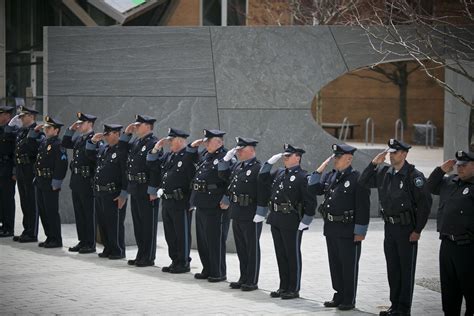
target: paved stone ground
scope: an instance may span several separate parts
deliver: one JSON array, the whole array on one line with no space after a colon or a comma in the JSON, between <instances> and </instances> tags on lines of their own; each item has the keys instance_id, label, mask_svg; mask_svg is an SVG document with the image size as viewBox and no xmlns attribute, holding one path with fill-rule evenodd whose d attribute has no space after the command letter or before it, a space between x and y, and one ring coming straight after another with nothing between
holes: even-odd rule
<instances>
[{"instance_id":1,"label":"paved stone ground","mask_svg":"<svg viewBox=\"0 0 474 316\"><path fill-rule=\"evenodd\" d=\"M35 244L20 244L4 238L0 240L0 314L212 314L296 314L317 313L323 315L360 315L377 313L388 305L388 288L382 244L383 238L383 223L375 218L370 225L368 236L363 245L360 267L357 310L348 313L324 308L321 303L332 296L325 243L321 233L322 221L317 219L303 237L303 269L301 299L286 301L270 298L268 293L278 287L278 273L269 226L265 225L261 240L262 248L262 262L260 282L260 291L244 292L229 289L227 282L215 284L194 279L191 273L179 275L163 274L159 268L169 264L161 223L159 227L156 267L138 268L128 267L125 260L113 261L98 258L96 254L72 254L67 252L67 247L76 244L75 225L63 225L64 249L42 249ZM420 242L416 279L421 285L434 284L436 289L438 278L438 241L434 223L430 220ZM413 307L413 315L441 315L440 293L416 284ZM228 281L238 279L238 261L235 254L228 254ZM192 273L199 272L201 268L197 252L193 250ZM134 258L137 247L127 247L127 258ZM17 213L17 231L21 230L21 214Z\"/></svg>"}]
</instances>

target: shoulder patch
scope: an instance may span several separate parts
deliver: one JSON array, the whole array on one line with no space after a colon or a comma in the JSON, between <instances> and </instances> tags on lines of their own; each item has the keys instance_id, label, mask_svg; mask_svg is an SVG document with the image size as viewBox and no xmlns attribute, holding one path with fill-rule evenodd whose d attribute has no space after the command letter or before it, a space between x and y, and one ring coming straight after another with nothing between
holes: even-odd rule
<instances>
[{"instance_id":1,"label":"shoulder patch","mask_svg":"<svg viewBox=\"0 0 474 316\"><path fill-rule=\"evenodd\" d=\"M414 180L414 182L415 186L419 188L423 187L425 181L424 180L422 177L416 177Z\"/></svg>"}]
</instances>

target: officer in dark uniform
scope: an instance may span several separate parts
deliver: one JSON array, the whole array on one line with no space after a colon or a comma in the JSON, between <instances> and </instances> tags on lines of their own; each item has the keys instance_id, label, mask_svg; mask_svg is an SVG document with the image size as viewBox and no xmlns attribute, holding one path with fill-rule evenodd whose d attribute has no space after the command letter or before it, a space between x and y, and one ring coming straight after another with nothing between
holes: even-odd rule
<instances>
[{"instance_id":1,"label":"officer in dark uniform","mask_svg":"<svg viewBox=\"0 0 474 316\"><path fill-rule=\"evenodd\" d=\"M28 134L28 139L33 145L41 135L39 130L43 127L46 137L40 144L36 161L34 165L35 178L34 182L36 191L37 204L44 231L47 237L45 241L39 243L39 247L50 248L55 248L62 247L61 225L58 202L59 202L59 193L62 182L66 174L68 161L66 149L61 146L61 141L58 135L63 124L51 117L47 116L44 119L45 123L36 126L34 130Z\"/></svg>"},{"instance_id":2,"label":"officer in dark uniform","mask_svg":"<svg viewBox=\"0 0 474 316\"><path fill-rule=\"evenodd\" d=\"M102 243L104 247L103 251L97 255L102 258L108 258L112 260L125 258L124 223L126 211L127 191L126 165L128 152L128 147L119 142L120 133L123 126L115 124L104 124L104 128L103 133L98 133L86 141L86 154L89 159L96 161L96 167L93 178L94 180L93 184L99 231ZM105 140L106 144L102 141Z\"/></svg>"},{"instance_id":3,"label":"officer in dark uniform","mask_svg":"<svg viewBox=\"0 0 474 316\"><path fill-rule=\"evenodd\" d=\"M308 189L311 194L324 195L324 199L318 210L324 220L324 233L326 239L332 284L335 293L332 300L324 303L325 307L336 307L341 310L350 310L355 307L360 254L361 254L361 243L365 237L369 221L370 209L370 191L358 183L360 173L352 168L352 160L356 148L348 145L341 145L333 144L333 155L323 162L308 180ZM334 169L329 172L322 174L324 170L332 159L334 159Z\"/></svg>"},{"instance_id":4,"label":"officer in dark uniform","mask_svg":"<svg viewBox=\"0 0 474 316\"><path fill-rule=\"evenodd\" d=\"M0 237L9 237L13 236L15 219L15 198L14 200L15 190L14 163L15 136L10 129L14 127L8 125L12 118L16 107L8 106L0 106L0 220L3 224L2 229L0 232Z\"/></svg>"},{"instance_id":5,"label":"officer in dark uniform","mask_svg":"<svg viewBox=\"0 0 474 316\"><path fill-rule=\"evenodd\" d=\"M426 180L422 173L406 161L406 157L411 146L401 141L390 139L388 143L389 148L377 155L363 172L359 182L369 188L377 188L381 207L381 213L385 223L384 251L387 265L388 280L390 288L390 295L391 307L386 311L382 311L379 315L409 315L411 310L417 253L417 243L430 213L432 198L425 184ZM382 165L388 152L390 155L390 166Z\"/></svg>"},{"instance_id":6,"label":"officer in dark uniform","mask_svg":"<svg viewBox=\"0 0 474 316\"><path fill-rule=\"evenodd\" d=\"M440 235L441 243L439 256L440 260L440 272L442 304L445 315L460 315L463 296L466 303L465 315L474 315L474 152L458 151L455 156L456 160L452 159L445 162L433 171L427 181L427 186L433 195L440 195L437 226ZM445 174L452 171L455 164L457 168L457 173L446 177Z\"/></svg>"},{"instance_id":7,"label":"officer in dark uniform","mask_svg":"<svg viewBox=\"0 0 474 316\"><path fill-rule=\"evenodd\" d=\"M124 133L120 138L120 143L128 147L127 174L128 185L127 190L131 195L131 207L135 238L138 247L138 251L135 259L127 261L129 265L133 265L140 267L153 266L156 254L156 246L158 215L159 201L157 198L157 192L160 181L160 176L158 172L151 172L146 163L146 157L148 152L153 148L158 139L153 135L153 130L155 118L145 115L136 115L136 121L127 126ZM136 134L136 138L131 142L132 133Z\"/></svg>"},{"instance_id":8,"label":"officer in dark uniform","mask_svg":"<svg viewBox=\"0 0 474 316\"><path fill-rule=\"evenodd\" d=\"M92 186L92 182L95 165L95 161L88 158L85 151L87 141L91 139L94 134L93 127L96 116L79 112L77 114L77 121L72 124L66 131L62 140L62 147L73 150L73 156L70 165L71 174L70 185L76 223L76 227L79 243L74 246L69 248L69 252L78 252L82 254L95 252L96 229L95 220L96 217L94 205L94 196Z\"/></svg>"},{"instance_id":9,"label":"officer in dark uniform","mask_svg":"<svg viewBox=\"0 0 474 316\"><path fill-rule=\"evenodd\" d=\"M226 182L218 176L218 163L225 155L227 151L224 147L223 137L226 132L218 130L208 130L204 129L204 138L195 141L190 145L196 148L203 143L207 148L201 153L195 176L192 182L192 191L190 205L196 208L196 231L198 251L203 267L202 272L194 275L195 279L206 279L210 282L218 282L226 280L226 241L228 233L230 221L229 214L227 210L228 206L222 203L224 194L227 186Z\"/></svg>"},{"instance_id":10,"label":"officer in dark uniform","mask_svg":"<svg viewBox=\"0 0 474 316\"><path fill-rule=\"evenodd\" d=\"M264 164L259 174L259 181L261 186L271 188L269 201L270 213L266 222L270 225L277 259L280 281L279 289L270 293L270 297L286 299L299 298L302 266L301 253L301 242L303 230L307 230L315 214L316 203L316 197L307 191L307 172L301 168L300 163L304 150L285 143L284 152L273 156ZM285 168L280 168L270 173L272 167L283 155ZM258 208L254 221L262 221L267 212L262 208Z\"/></svg>"},{"instance_id":11,"label":"officer in dark uniform","mask_svg":"<svg viewBox=\"0 0 474 316\"><path fill-rule=\"evenodd\" d=\"M161 183L158 192L158 196L162 202L162 214L165 237L168 247L168 254L172 261L170 265L162 268L162 272L181 273L189 272L191 236L190 229L192 216L192 212L189 211L190 185L195 173L195 162L197 162L198 156L197 149L186 145L186 139L190 134L177 129L170 128L167 136L156 143L154 148L147 154L147 163L151 169L161 173ZM163 151L163 145L169 145L171 151L167 152Z\"/></svg>"},{"instance_id":12,"label":"officer in dark uniform","mask_svg":"<svg viewBox=\"0 0 474 316\"><path fill-rule=\"evenodd\" d=\"M240 289L244 291L250 291L258 289L258 283L260 264L260 245L259 241L262 229L262 222L254 223L253 219L256 213L257 206L266 207L266 198L262 191L258 190L257 179L262 164L257 160L255 151L258 141L250 138L236 137L236 147L228 151L223 160L219 162L218 166L219 176L225 181L229 183L226 195L225 196L227 200L225 204L230 205L229 209L238 258L240 263L240 277L238 281L229 283L232 289ZM230 167L231 161L236 153L239 162Z\"/></svg>"},{"instance_id":13,"label":"officer in dark uniform","mask_svg":"<svg viewBox=\"0 0 474 316\"><path fill-rule=\"evenodd\" d=\"M33 131L37 124L35 121L38 111L22 106L19 113L9 124L16 119L21 123L21 127L12 131L15 135L16 139L15 146L15 154L14 158L17 183L20 199L21 207L23 215L23 225L24 229L20 236L13 236L13 240L22 243L33 242L37 242L39 214L36 205L35 191L33 183L34 175L33 166L36 159L40 142L29 142L27 137L29 133Z\"/></svg>"}]
</instances>

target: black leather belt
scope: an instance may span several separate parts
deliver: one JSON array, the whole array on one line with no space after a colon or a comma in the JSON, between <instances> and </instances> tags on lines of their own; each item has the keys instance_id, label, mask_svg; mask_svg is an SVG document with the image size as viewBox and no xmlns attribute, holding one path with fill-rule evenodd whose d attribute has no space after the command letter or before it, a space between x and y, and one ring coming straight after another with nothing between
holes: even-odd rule
<instances>
[{"instance_id":1,"label":"black leather belt","mask_svg":"<svg viewBox=\"0 0 474 316\"><path fill-rule=\"evenodd\" d=\"M455 235L451 234L444 234L442 233L441 235L441 239L447 239L454 242L465 241L472 241L474 240L474 236L472 236L468 234Z\"/></svg>"},{"instance_id":2,"label":"black leather belt","mask_svg":"<svg viewBox=\"0 0 474 316\"><path fill-rule=\"evenodd\" d=\"M412 224L411 214L410 211L408 211L400 212L399 215L390 215L392 216L386 215L382 210L382 217L385 222L392 224L396 224L407 225Z\"/></svg>"},{"instance_id":3,"label":"black leather belt","mask_svg":"<svg viewBox=\"0 0 474 316\"><path fill-rule=\"evenodd\" d=\"M193 182L191 186L194 191L203 192L207 192L210 190L214 190L218 188L219 187L215 184L208 184L204 181L195 182L197 181Z\"/></svg>"},{"instance_id":4,"label":"black leather belt","mask_svg":"<svg viewBox=\"0 0 474 316\"><path fill-rule=\"evenodd\" d=\"M142 172L135 175L131 174L127 174L127 179L130 181L134 181L139 183L142 184L147 182L147 177L146 173Z\"/></svg>"},{"instance_id":5,"label":"black leather belt","mask_svg":"<svg viewBox=\"0 0 474 316\"><path fill-rule=\"evenodd\" d=\"M94 188L96 192L115 192L119 190L116 186L116 184L114 183L108 183L108 184L103 186L99 185L94 185Z\"/></svg>"},{"instance_id":6,"label":"black leather belt","mask_svg":"<svg viewBox=\"0 0 474 316\"><path fill-rule=\"evenodd\" d=\"M88 166L82 166L80 167L76 167L72 168L72 173L78 175L82 175L84 177L89 177L91 176L90 167Z\"/></svg>"},{"instance_id":7,"label":"black leather belt","mask_svg":"<svg viewBox=\"0 0 474 316\"><path fill-rule=\"evenodd\" d=\"M32 162L32 161L28 155L24 154L22 155L17 155L15 159L16 164L18 165L22 165L31 164Z\"/></svg>"},{"instance_id":8,"label":"black leather belt","mask_svg":"<svg viewBox=\"0 0 474 316\"><path fill-rule=\"evenodd\" d=\"M334 215L330 213L324 213L322 214L323 218L330 222L334 222L351 223L354 221L354 211L352 210L348 211L344 211L343 214L344 215Z\"/></svg>"},{"instance_id":9,"label":"black leather belt","mask_svg":"<svg viewBox=\"0 0 474 316\"><path fill-rule=\"evenodd\" d=\"M283 204L270 203L270 207L272 211L276 212L280 212L286 214L288 214L297 211L288 203L281 203Z\"/></svg>"},{"instance_id":10,"label":"black leather belt","mask_svg":"<svg viewBox=\"0 0 474 316\"><path fill-rule=\"evenodd\" d=\"M42 169L36 168L35 172L36 176L47 178L52 178L52 172L50 168L44 168Z\"/></svg>"},{"instance_id":11,"label":"black leather belt","mask_svg":"<svg viewBox=\"0 0 474 316\"><path fill-rule=\"evenodd\" d=\"M183 200L184 198L184 194L181 188L179 188L172 191L174 192L170 194L168 193L163 193L161 196L162 199L169 200Z\"/></svg>"},{"instance_id":12,"label":"black leather belt","mask_svg":"<svg viewBox=\"0 0 474 316\"><path fill-rule=\"evenodd\" d=\"M229 198L231 202L238 204L240 206L244 206L242 207L248 206L253 202L252 198L249 195L245 194L233 195L235 194L230 194Z\"/></svg>"}]
</instances>

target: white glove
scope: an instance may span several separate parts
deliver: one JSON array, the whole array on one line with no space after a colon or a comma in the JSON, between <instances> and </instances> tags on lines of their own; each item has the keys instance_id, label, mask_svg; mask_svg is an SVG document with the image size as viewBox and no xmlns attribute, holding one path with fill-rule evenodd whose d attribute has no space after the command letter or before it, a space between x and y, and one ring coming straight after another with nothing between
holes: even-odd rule
<instances>
[{"instance_id":1,"label":"white glove","mask_svg":"<svg viewBox=\"0 0 474 316\"><path fill-rule=\"evenodd\" d=\"M234 157L237 150L237 148L235 147L233 148L227 152L223 159L223 160L227 162L228 161L229 161Z\"/></svg>"},{"instance_id":2,"label":"white glove","mask_svg":"<svg viewBox=\"0 0 474 316\"><path fill-rule=\"evenodd\" d=\"M19 115L17 115L13 117L8 124L8 126L11 126L22 127L22 123L20 117L19 119Z\"/></svg>"},{"instance_id":3,"label":"white glove","mask_svg":"<svg viewBox=\"0 0 474 316\"><path fill-rule=\"evenodd\" d=\"M268 163L273 165L274 164L282 157L283 153L279 153L274 155L269 159L268 158Z\"/></svg>"},{"instance_id":4,"label":"white glove","mask_svg":"<svg viewBox=\"0 0 474 316\"><path fill-rule=\"evenodd\" d=\"M159 189L158 189L157 193L157 197L160 198L162 198L160 197L164 194L164 190L161 188Z\"/></svg>"},{"instance_id":5,"label":"white glove","mask_svg":"<svg viewBox=\"0 0 474 316\"><path fill-rule=\"evenodd\" d=\"M264 221L265 217L257 214L256 213L253 219L253 222L257 223L262 222Z\"/></svg>"},{"instance_id":6,"label":"white glove","mask_svg":"<svg viewBox=\"0 0 474 316\"><path fill-rule=\"evenodd\" d=\"M298 230L302 231L308 229L309 227L310 226L303 223L301 221L298 228Z\"/></svg>"}]
</instances>

